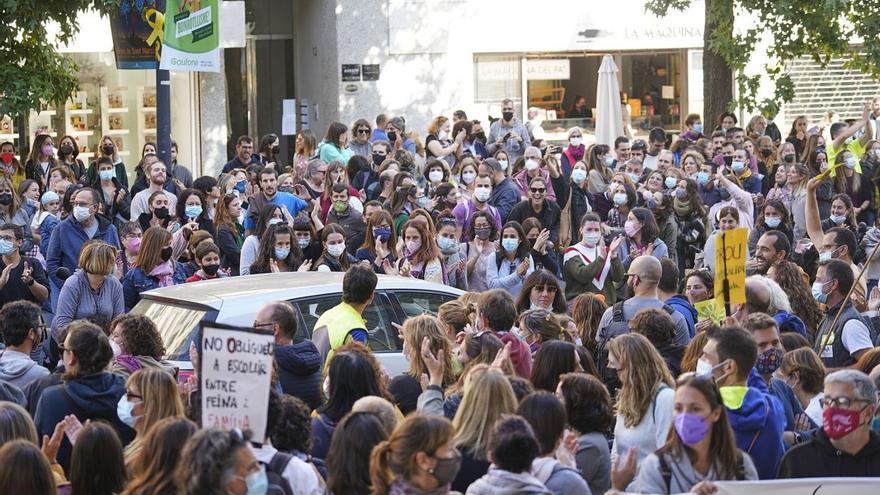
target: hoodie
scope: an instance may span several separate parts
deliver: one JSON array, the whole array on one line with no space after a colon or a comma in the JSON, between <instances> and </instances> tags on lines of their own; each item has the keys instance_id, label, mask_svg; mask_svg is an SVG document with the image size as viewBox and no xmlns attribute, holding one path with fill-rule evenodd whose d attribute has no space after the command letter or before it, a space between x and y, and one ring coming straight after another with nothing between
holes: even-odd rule
<instances>
[{"instance_id":1,"label":"hoodie","mask_svg":"<svg viewBox=\"0 0 880 495\"><path fill-rule=\"evenodd\" d=\"M831 442L821 427L811 440L794 446L785 454L779 467L778 478L822 478L845 477L880 477L880 437L876 432L871 432L869 442L855 455L851 455L838 450Z\"/></svg>"},{"instance_id":2,"label":"hoodie","mask_svg":"<svg viewBox=\"0 0 880 495\"><path fill-rule=\"evenodd\" d=\"M488 473L470 485L465 493L468 495L551 495L554 493L549 490L536 478L527 472L521 473L514 473L491 467Z\"/></svg>"},{"instance_id":3,"label":"hoodie","mask_svg":"<svg viewBox=\"0 0 880 495\"><path fill-rule=\"evenodd\" d=\"M698 316L698 312L694 306L682 295L674 295L664 302L680 313L685 319L687 325L690 338L695 337L695 325L697 322Z\"/></svg>"},{"instance_id":4,"label":"hoodie","mask_svg":"<svg viewBox=\"0 0 880 495\"><path fill-rule=\"evenodd\" d=\"M585 480L577 470L565 465L554 458L543 457L534 460L532 466L532 474L547 487L546 488L556 495L591 495L591 491Z\"/></svg>"},{"instance_id":5,"label":"hoodie","mask_svg":"<svg viewBox=\"0 0 880 495\"><path fill-rule=\"evenodd\" d=\"M531 350L528 344L521 340L514 334L510 332L500 332L496 334L504 344L511 343L510 356L511 362L517 375L528 380L531 376L532 362Z\"/></svg>"},{"instance_id":6,"label":"hoodie","mask_svg":"<svg viewBox=\"0 0 880 495\"><path fill-rule=\"evenodd\" d=\"M321 387L323 378L321 372L322 356L313 342L305 340L291 345L280 345L275 347L275 358L278 368L279 382L284 393L295 396L306 402L311 409L317 409L322 403Z\"/></svg>"},{"instance_id":7,"label":"hoodie","mask_svg":"<svg viewBox=\"0 0 880 495\"><path fill-rule=\"evenodd\" d=\"M22 388L35 379L49 374L49 371L32 360L29 355L8 349L0 352L0 379L18 388Z\"/></svg>"},{"instance_id":8,"label":"hoodie","mask_svg":"<svg viewBox=\"0 0 880 495\"><path fill-rule=\"evenodd\" d=\"M124 447L133 440L136 432L121 422L117 416L117 403L125 392L125 378L108 372L100 372L91 375L75 378L61 384L45 389L40 397L36 411L35 422L39 439L44 435L52 436L56 425L67 415L74 414L83 424L88 420L105 420L116 430ZM65 436L58 452L57 461L68 473L70 462L71 445Z\"/></svg>"},{"instance_id":9,"label":"hoodie","mask_svg":"<svg viewBox=\"0 0 880 495\"><path fill-rule=\"evenodd\" d=\"M757 468L760 480L774 479L785 448L783 440L783 433L785 429L785 415L778 399L772 396L761 378L757 376L757 381L749 377L748 388L741 406L737 409L726 408L731 426L735 434L737 447L751 456ZM751 373L757 375L754 368Z\"/></svg>"},{"instance_id":10,"label":"hoodie","mask_svg":"<svg viewBox=\"0 0 880 495\"><path fill-rule=\"evenodd\" d=\"M809 338L804 322L796 315L780 310L772 316L778 325L780 334L784 332L795 332L805 337Z\"/></svg>"}]
</instances>

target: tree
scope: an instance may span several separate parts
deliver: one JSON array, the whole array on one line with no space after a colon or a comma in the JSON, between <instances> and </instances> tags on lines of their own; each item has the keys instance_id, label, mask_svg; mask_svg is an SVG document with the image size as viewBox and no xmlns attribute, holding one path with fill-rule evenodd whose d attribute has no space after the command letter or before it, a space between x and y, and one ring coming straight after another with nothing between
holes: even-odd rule
<instances>
[{"instance_id":1,"label":"tree","mask_svg":"<svg viewBox=\"0 0 880 495\"><path fill-rule=\"evenodd\" d=\"M118 7L120 0L0 0L0 57L3 62L0 66L0 115L25 116L32 110L39 110L43 102L64 103L78 87L78 66L67 56L57 52L55 43L62 45L68 43L78 31L77 12L92 9L108 15ZM51 23L58 24L57 35L54 40L49 37L46 26Z\"/></svg>"},{"instance_id":2,"label":"tree","mask_svg":"<svg viewBox=\"0 0 880 495\"><path fill-rule=\"evenodd\" d=\"M794 98L794 86L787 69L792 61L808 56L824 68L834 58L846 58L845 67L869 73L875 78L880 77L880 0L703 0L705 4L704 59L704 111L706 120L737 105L749 111L758 110L769 117L778 113L781 104ZM647 0L645 9L659 16L686 9L695 0ZM756 47L761 47L766 40L768 61L761 74L746 74L745 69ZM774 84L773 97L760 99L757 95L763 75ZM756 21L743 29L733 29L736 18ZM737 99L732 98L733 74L736 74ZM858 40L858 47L851 44Z\"/></svg>"}]
</instances>

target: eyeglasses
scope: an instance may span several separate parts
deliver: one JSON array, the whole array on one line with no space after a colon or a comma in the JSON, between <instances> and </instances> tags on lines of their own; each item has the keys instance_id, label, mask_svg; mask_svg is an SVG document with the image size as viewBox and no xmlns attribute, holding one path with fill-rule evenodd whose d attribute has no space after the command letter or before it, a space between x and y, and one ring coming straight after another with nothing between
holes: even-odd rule
<instances>
[{"instance_id":1,"label":"eyeglasses","mask_svg":"<svg viewBox=\"0 0 880 495\"><path fill-rule=\"evenodd\" d=\"M253 323L253 328L274 327L275 323L273 322L259 323L255 320Z\"/></svg>"},{"instance_id":2,"label":"eyeglasses","mask_svg":"<svg viewBox=\"0 0 880 495\"><path fill-rule=\"evenodd\" d=\"M825 397L819 400L819 403L823 408L833 406L846 409L850 408L855 402L871 403L871 401L859 398L852 398L844 396L833 398Z\"/></svg>"},{"instance_id":3,"label":"eyeglasses","mask_svg":"<svg viewBox=\"0 0 880 495\"><path fill-rule=\"evenodd\" d=\"M138 401L142 401L143 397L140 395L133 393L129 391L126 391L126 396L129 401L132 401L133 399Z\"/></svg>"},{"instance_id":4,"label":"eyeglasses","mask_svg":"<svg viewBox=\"0 0 880 495\"><path fill-rule=\"evenodd\" d=\"M540 293L544 292L549 293L554 293L558 292L558 287L551 285L535 285L537 286L533 286L533 289Z\"/></svg>"},{"instance_id":5,"label":"eyeglasses","mask_svg":"<svg viewBox=\"0 0 880 495\"><path fill-rule=\"evenodd\" d=\"M369 134L370 132L370 130L368 129L358 129L357 132L357 134Z\"/></svg>"},{"instance_id":6,"label":"eyeglasses","mask_svg":"<svg viewBox=\"0 0 880 495\"><path fill-rule=\"evenodd\" d=\"M530 188L530 191L533 193L538 194L542 194L546 192L546 188Z\"/></svg>"}]
</instances>

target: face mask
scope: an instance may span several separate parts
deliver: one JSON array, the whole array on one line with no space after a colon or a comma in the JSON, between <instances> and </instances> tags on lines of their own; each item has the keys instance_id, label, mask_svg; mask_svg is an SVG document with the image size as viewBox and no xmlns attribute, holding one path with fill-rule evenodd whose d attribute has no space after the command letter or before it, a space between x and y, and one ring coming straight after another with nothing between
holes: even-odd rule
<instances>
[{"instance_id":1,"label":"face mask","mask_svg":"<svg viewBox=\"0 0 880 495\"><path fill-rule=\"evenodd\" d=\"M203 210L202 206L185 206L185 215L190 218L194 219L198 217L202 214Z\"/></svg>"},{"instance_id":2,"label":"face mask","mask_svg":"<svg viewBox=\"0 0 880 495\"><path fill-rule=\"evenodd\" d=\"M636 183L639 181L640 177L639 175L632 173L627 173L627 174L632 181L632 182Z\"/></svg>"},{"instance_id":3,"label":"face mask","mask_svg":"<svg viewBox=\"0 0 880 495\"><path fill-rule=\"evenodd\" d=\"M758 357L755 365L758 372L763 375L771 375L779 368L783 356L783 352L776 348L772 348L757 356Z\"/></svg>"},{"instance_id":4,"label":"face mask","mask_svg":"<svg viewBox=\"0 0 880 495\"><path fill-rule=\"evenodd\" d=\"M101 148L103 153L108 156L113 154L114 150L114 146L110 145L106 145Z\"/></svg>"},{"instance_id":5,"label":"face mask","mask_svg":"<svg viewBox=\"0 0 880 495\"><path fill-rule=\"evenodd\" d=\"M706 418L697 414L683 412L676 415L674 419L674 426L676 431L684 444L688 446L693 446L704 438L710 429L710 423Z\"/></svg>"},{"instance_id":6,"label":"face mask","mask_svg":"<svg viewBox=\"0 0 880 495\"><path fill-rule=\"evenodd\" d=\"M707 172L701 171L696 174L696 178L699 184L703 186L705 186L709 181L709 175Z\"/></svg>"},{"instance_id":7,"label":"face mask","mask_svg":"<svg viewBox=\"0 0 880 495\"><path fill-rule=\"evenodd\" d=\"M513 112L502 112L502 116L504 121L511 121L513 118Z\"/></svg>"},{"instance_id":8,"label":"face mask","mask_svg":"<svg viewBox=\"0 0 880 495\"><path fill-rule=\"evenodd\" d=\"M4 193L0 194L0 205L8 206L8 205L12 204L13 200L13 198L12 194L8 193Z\"/></svg>"},{"instance_id":9,"label":"face mask","mask_svg":"<svg viewBox=\"0 0 880 495\"><path fill-rule=\"evenodd\" d=\"M420 247L421 245L421 240L414 240L412 241L407 241L405 244L407 251L411 254L415 253Z\"/></svg>"},{"instance_id":10,"label":"face mask","mask_svg":"<svg viewBox=\"0 0 880 495\"><path fill-rule=\"evenodd\" d=\"M7 153L9 152L5 153L0 153L0 161L1 161L6 164L11 164L15 157L13 153Z\"/></svg>"},{"instance_id":11,"label":"face mask","mask_svg":"<svg viewBox=\"0 0 880 495\"><path fill-rule=\"evenodd\" d=\"M141 240L140 236L135 238L132 238L128 241L127 246L128 250L132 253L135 254L139 253L139 249L141 244Z\"/></svg>"},{"instance_id":12,"label":"face mask","mask_svg":"<svg viewBox=\"0 0 880 495\"><path fill-rule=\"evenodd\" d=\"M665 185L667 189L671 189L675 188L678 182L676 178L674 177L666 177L664 181L664 185Z\"/></svg>"},{"instance_id":13,"label":"face mask","mask_svg":"<svg viewBox=\"0 0 880 495\"><path fill-rule=\"evenodd\" d=\"M693 126L694 133L695 132L699 134L702 134L703 130L703 124L701 123L695 123Z\"/></svg>"},{"instance_id":14,"label":"face mask","mask_svg":"<svg viewBox=\"0 0 880 495\"><path fill-rule=\"evenodd\" d=\"M474 191L474 198L481 202L486 202L489 198L491 194L490 188L482 187L477 187Z\"/></svg>"},{"instance_id":15,"label":"face mask","mask_svg":"<svg viewBox=\"0 0 880 495\"><path fill-rule=\"evenodd\" d=\"M590 247L597 245L601 238L602 234L598 232L591 232L584 235L585 244Z\"/></svg>"},{"instance_id":16,"label":"face mask","mask_svg":"<svg viewBox=\"0 0 880 495\"><path fill-rule=\"evenodd\" d=\"M349 205L347 201L335 201L333 204L333 208L337 213L341 213L346 211Z\"/></svg>"},{"instance_id":17,"label":"face mask","mask_svg":"<svg viewBox=\"0 0 880 495\"><path fill-rule=\"evenodd\" d=\"M264 495L267 493L269 486L267 474L262 466L261 466L259 471L253 473L244 478L247 489L246 495Z\"/></svg>"},{"instance_id":18,"label":"face mask","mask_svg":"<svg viewBox=\"0 0 880 495\"><path fill-rule=\"evenodd\" d=\"M120 345L114 341L115 340L110 339L110 343L114 358L115 357L117 357L122 354L122 349Z\"/></svg>"},{"instance_id":19,"label":"face mask","mask_svg":"<svg viewBox=\"0 0 880 495\"><path fill-rule=\"evenodd\" d=\"M286 260L290 253L290 248L285 247L285 248L274 247L274 251L276 259Z\"/></svg>"},{"instance_id":20,"label":"face mask","mask_svg":"<svg viewBox=\"0 0 880 495\"><path fill-rule=\"evenodd\" d=\"M72 146L68 145L62 145L59 150L59 154L62 156L71 155L74 151Z\"/></svg>"},{"instance_id":21,"label":"face mask","mask_svg":"<svg viewBox=\"0 0 880 495\"><path fill-rule=\"evenodd\" d=\"M448 139L448 133L447 131L441 130L440 132L439 130L438 136L437 136L440 141L444 141Z\"/></svg>"},{"instance_id":22,"label":"face mask","mask_svg":"<svg viewBox=\"0 0 880 495\"><path fill-rule=\"evenodd\" d=\"M268 220L268 225L275 225L281 223L283 220L279 218L272 218Z\"/></svg>"},{"instance_id":23,"label":"face mask","mask_svg":"<svg viewBox=\"0 0 880 495\"><path fill-rule=\"evenodd\" d=\"M247 183L246 179L241 181L237 182L234 187L234 189L240 193L244 193L246 189Z\"/></svg>"},{"instance_id":24,"label":"face mask","mask_svg":"<svg viewBox=\"0 0 880 495\"><path fill-rule=\"evenodd\" d=\"M785 155L787 156L783 157L783 161L786 163L794 163L795 161L795 156L793 155Z\"/></svg>"},{"instance_id":25,"label":"face mask","mask_svg":"<svg viewBox=\"0 0 880 495\"><path fill-rule=\"evenodd\" d=\"M748 390L748 386L723 386L719 388L722 399L722 401L727 408L731 410L737 410L741 408L746 394Z\"/></svg>"},{"instance_id":26,"label":"face mask","mask_svg":"<svg viewBox=\"0 0 880 495\"><path fill-rule=\"evenodd\" d=\"M508 166L508 161L506 160L498 160L500 166L502 171L503 171L507 170Z\"/></svg>"},{"instance_id":27,"label":"face mask","mask_svg":"<svg viewBox=\"0 0 880 495\"><path fill-rule=\"evenodd\" d=\"M395 142L397 139L397 133L393 131L389 131L387 134L388 138L390 142Z\"/></svg>"},{"instance_id":28,"label":"face mask","mask_svg":"<svg viewBox=\"0 0 880 495\"><path fill-rule=\"evenodd\" d=\"M374 165L379 166L386 159L386 155L382 155L377 153L372 153L372 160Z\"/></svg>"},{"instance_id":29,"label":"face mask","mask_svg":"<svg viewBox=\"0 0 880 495\"><path fill-rule=\"evenodd\" d=\"M674 195L676 199L682 200L686 199L688 192L684 189L680 188L675 190Z\"/></svg>"},{"instance_id":30,"label":"face mask","mask_svg":"<svg viewBox=\"0 0 880 495\"><path fill-rule=\"evenodd\" d=\"M99 171L99 178L102 180L108 181L113 179L116 175L115 176L115 171L111 169L112 170L105 170Z\"/></svg>"},{"instance_id":31,"label":"face mask","mask_svg":"<svg viewBox=\"0 0 880 495\"><path fill-rule=\"evenodd\" d=\"M812 284L811 291L814 298L818 303L823 304L827 301L827 294L823 294L823 288L825 284L821 282L817 281ZM830 253L828 253L829 257L830 260Z\"/></svg>"},{"instance_id":32,"label":"face mask","mask_svg":"<svg viewBox=\"0 0 880 495\"><path fill-rule=\"evenodd\" d=\"M117 415L120 421L132 428L134 428L139 417L133 415L133 408L136 406L129 401L126 395L123 395L118 402L117 407Z\"/></svg>"},{"instance_id":33,"label":"face mask","mask_svg":"<svg viewBox=\"0 0 880 495\"><path fill-rule=\"evenodd\" d=\"M307 248L310 244L310 239L306 239L300 238L302 239L297 239L298 246L302 249L303 249Z\"/></svg>"},{"instance_id":34,"label":"face mask","mask_svg":"<svg viewBox=\"0 0 880 495\"><path fill-rule=\"evenodd\" d=\"M328 245L327 247L327 251L332 257L337 258L343 254L345 250L345 243L338 243L340 244Z\"/></svg>"},{"instance_id":35,"label":"face mask","mask_svg":"<svg viewBox=\"0 0 880 495\"><path fill-rule=\"evenodd\" d=\"M204 265L203 264L202 269L205 273L207 275L211 277L215 276L219 270L220 267L219 264L212 264L210 265Z\"/></svg>"},{"instance_id":36,"label":"face mask","mask_svg":"<svg viewBox=\"0 0 880 495\"><path fill-rule=\"evenodd\" d=\"M484 240L490 239L489 238L491 234L491 229L489 228L478 228L480 229L475 229L475 231L476 237L480 239L486 241Z\"/></svg>"},{"instance_id":37,"label":"face mask","mask_svg":"<svg viewBox=\"0 0 880 495\"><path fill-rule=\"evenodd\" d=\"M627 197L626 193L620 192L616 192L613 197L613 201L616 206L621 206L627 203Z\"/></svg>"},{"instance_id":38,"label":"face mask","mask_svg":"<svg viewBox=\"0 0 880 495\"><path fill-rule=\"evenodd\" d=\"M437 481L440 486L448 486L454 481L460 469L462 458L461 454L456 452L455 456L450 458L437 458L437 463L434 468L429 469L429 473Z\"/></svg>"},{"instance_id":39,"label":"face mask","mask_svg":"<svg viewBox=\"0 0 880 495\"><path fill-rule=\"evenodd\" d=\"M777 228L781 223L781 218L777 217L765 217L764 222L767 226L773 229Z\"/></svg>"},{"instance_id":40,"label":"face mask","mask_svg":"<svg viewBox=\"0 0 880 495\"><path fill-rule=\"evenodd\" d=\"M733 157L731 156L726 156L723 158L725 165L730 166L732 165L733 161Z\"/></svg>"},{"instance_id":41,"label":"face mask","mask_svg":"<svg viewBox=\"0 0 880 495\"><path fill-rule=\"evenodd\" d=\"M571 174L572 179L574 183L579 184L583 183L587 176L587 172L584 170L579 168L573 170Z\"/></svg>"},{"instance_id":42,"label":"face mask","mask_svg":"<svg viewBox=\"0 0 880 495\"><path fill-rule=\"evenodd\" d=\"M431 182L436 183L440 182L443 178L443 171L433 170L429 172L428 177Z\"/></svg>"},{"instance_id":43,"label":"face mask","mask_svg":"<svg viewBox=\"0 0 880 495\"><path fill-rule=\"evenodd\" d=\"M730 197L730 192L724 187L720 187L719 186L718 191L722 200L728 200Z\"/></svg>"},{"instance_id":44,"label":"face mask","mask_svg":"<svg viewBox=\"0 0 880 495\"><path fill-rule=\"evenodd\" d=\"M14 249L14 245L13 241L0 240L0 255L6 256L12 253Z\"/></svg>"},{"instance_id":45,"label":"face mask","mask_svg":"<svg viewBox=\"0 0 880 495\"><path fill-rule=\"evenodd\" d=\"M823 429L828 437L833 440L841 439L861 426L860 419L860 411L857 411L835 407L830 407L823 410Z\"/></svg>"},{"instance_id":46,"label":"face mask","mask_svg":"<svg viewBox=\"0 0 880 495\"><path fill-rule=\"evenodd\" d=\"M604 160L605 165L608 167L612 167L614 163L614 158L610 156L606 156Z\"/></svg>"},{"instance_id":47,"label":"face mask","mask_svg":"<svg viewBox=\"0 0 880 495\"><path fill-rule=\"evenodd\" d=\"M476 172L465 172L461 174L462 182L468 185L469 185L474 182L476 176Z\"/></svg>"},{"instance_id":48,"label":"face mask","mask_svg":"<svg viewBox=\"0 0 880 495\"><path fill-rule=\"evenodd\" d=\"M582 138L580 137L572 137L571 139L570 137L570 142L571 146L575 147L579 147L582 143Z\"/></svg>"},{"instance_id":49,"label":"face mask","mask_svg":"<svg viewBox=\"0 0 880 495\"><path fill-rule=\"evenodd\" d=\"M454 239L451 239L446 237L438 236L437 241L439 248L445 253L448 251L453 251L457 249L457 244Z\"/></svg>"},{"instance_id":50,"label":"face mask","mask_svg":"<svg viewBox=\"0 0 880 495\"><path fill-rule=\"evenodd\" d=\"M533 171L539 167L539 162L533 159L529 159L525 161L525 169L529 171Z\"/></svg>"},{"instance_id":51,"label":"face mask","mask_svg":"<svg viewBox=\"0 0 880 495\"><path fill-rule=\"evenodd\" d=\"M731 165L732 168L734 172L739 173L743 171L745 167L745 163L741 161L733 161Z\"/></svg>"},{"instance_id":52,"label":"face mask","mask_svg":"<svg viewBox=\"0 0 880 495\"><path fill-rule=\"evenodd\" d=\"M163 262L168 262L171 258L173 253L171 245L162 249L160 255Z\"/></svg>"},{"instance_id":53,"label":"face mask","mask_svg":"<svg viewBox=\"0 0 880 495\"><path fill-rule=\"evenodd\" d=\"M835 215L831 214L830 218L832 222L838 225L842 224L846 221L847 217L846 215Z\"/></svg>"},{"instance_id":54,"label":"face mask","mask_svg":"<svg viewBox=\"0 0 880 495\"><path fill-rule=\"evenodd\" d=\"M639 230L636 226L636 222L632 221L626 221L624 227L625 232L628 237L632 237L637 234Z\"/></svg>"},{"instance_id":55,"label":"face mask","mask_svg":"<svg viewBox=\"0 0 880 495\"><path fill-rule=\"evenodd\" d=\"M819 253L819 261L822 262L832 259L832 252L823 252Z\"/></svg>"},{"instance_id":56,"label":"face mask","mask_svg":"<svg viewBox=\"0 0 880 495\"><path fill-rule=\"evenodd\" d=\"M695 371L697 375L702 376L707 376L711 375L713 370L713 366L709 363L703 359L699 359L697 363Z\"/></svg>"},{"instance_id":57,"label":"face mask","mask_svg":"<svg viewBox=\"0 0 880 495\"><path fill-rule=\"evenodd\" d=\"M516 250L520 243L519 239L510 238L502 239L501 244L503 248L506 252L512 252Z\"/></svg>"},{"instance_id":58,"label":"face mask","mask_svg":"<svg viewBox=\"0 0 880 495\"><path fill-rule=\"evenodd\" d=\"M872 418L871 425L871 430L875 432L880 433L880 417L875 416Z\"/></svg>"},{"instance_id":59,"label":"face mask","mask_svg":"<svg viewBox=\"0 0 880 495\"><path fill-rule=\"evenodd\" d=\"M168 208L166 207L160 207L162 208L157 208L153 210L154 216L155 216L160 219L164 219L168 217L169 213Z\"/></svg>"},{"instance_id":60,"label":"face mask","mask_svg":"<svg viewBox=\"0 0 880 495\"><path fill-rule=\"evenodd\" d=\"M772 154L772 150L768 149L763 149L759 150L760 155L764 158L768 158Z\"/></svg>"},{"instance_id":61,"label":"face mask","mask_svg":"<svg viewBox=\"0 0 880 495\"><path fill-rule=\"evenodd\" d=\"M82 222L89 218L91 216L91 212L90 207L74 207L73 211L74 217L77 221Z\"/></svg>"},{"instance_id":62,"label":"face mask","mask_svg":"<svg viewBox=\"0 0 880 495\"><path fill-rule=\"evenodd\" d=\"M857 162L855 158L851 157L847 159L845 163L846 167L850 169L854 169L856 166Z\"/></svg>"},{"instance_id":63,"label":"face mask","mask_svg":"<svg viewBox=\"0 0 880 495\"><path fill-rule=\"evenodd\" d=\"M43 155L50 156L54 154L54 146L51 144L47 144L42 147L42 151Z\"/></svg>"}]
</instances>

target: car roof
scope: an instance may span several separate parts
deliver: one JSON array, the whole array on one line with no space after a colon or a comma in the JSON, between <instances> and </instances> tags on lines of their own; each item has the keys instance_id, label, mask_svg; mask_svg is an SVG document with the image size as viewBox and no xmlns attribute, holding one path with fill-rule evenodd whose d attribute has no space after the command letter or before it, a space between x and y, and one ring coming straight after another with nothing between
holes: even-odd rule
<instances>
[{"instance_id":1,"label":"car roof","mask_svg":"<svg viewBox=\"0 0 880 495\"><path fill-rule=\"evenodd\" d=\"M291 299L333 293L341 293L344 272L286 272L232 277L175 285L141 293L142 298L180 304L204 306L218 311L225 301L235 300L237 304L246 303L251 299L260 304L268 300ZM463 291L450 286L428 282L422 280L386 275L378 275L377 290L410 290L431 291L461 295Z\"/></svg>"}]
</instances>

